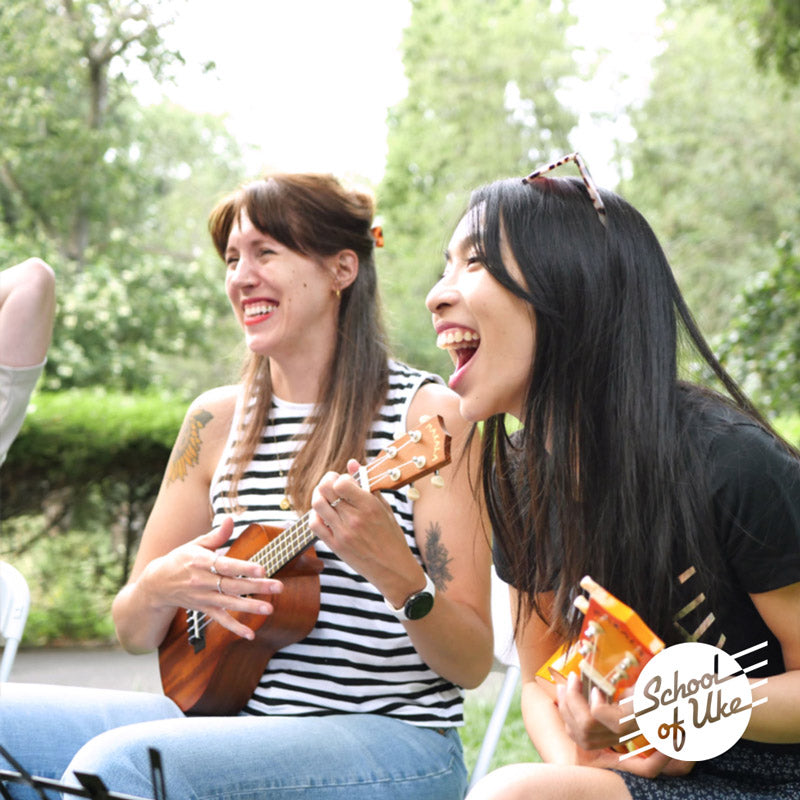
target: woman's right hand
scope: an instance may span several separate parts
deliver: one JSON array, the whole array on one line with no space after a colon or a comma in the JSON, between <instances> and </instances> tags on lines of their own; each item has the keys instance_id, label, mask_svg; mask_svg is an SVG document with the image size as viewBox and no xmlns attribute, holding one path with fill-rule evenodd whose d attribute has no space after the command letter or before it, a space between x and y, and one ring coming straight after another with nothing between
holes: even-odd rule
<instances>
[{"instance_id":1,"label":"woman's right hand","mask_svg":"<svg viewBox=\"0 0 800 800\"><path fill-rule=\"evenodd\" d=\"M231 611L267 615L273 612L272 604L255 595L269 595L281 593L283 585L279 580L267 578L263 566L255 562L217 554L216 550L228 542L233 532L233 518L226 518L220 527L196 538L151 561L145 568L139 579L140 585L153 608L187 608L201 611L237 636L250 640L254 639L254 632L231 615Z\"/></svg>"}]
</instances>

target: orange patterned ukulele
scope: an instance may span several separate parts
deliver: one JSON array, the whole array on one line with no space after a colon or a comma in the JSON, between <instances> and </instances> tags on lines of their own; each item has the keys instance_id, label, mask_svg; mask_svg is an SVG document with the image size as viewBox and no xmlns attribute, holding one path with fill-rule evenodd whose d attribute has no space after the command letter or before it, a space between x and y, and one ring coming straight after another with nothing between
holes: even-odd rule
<instances>
[{"instance_id":1,"label":"orange patterned ukulele","mask_svg":"<svg viewBox=\"0 0 800 800\"><path fill-rule=\"evenodd\" d=\"M255 631L255 640L248 641L232 633L199 611L178 610L159 649L159 666L163 691L188 714L235 715L248 701L272 655L280 649L307 636L314 626L320 609L320 574L323 565L311 546L316 537L309 527L309 511L285 529L251 523L227 551L228 556L257 562L265 567L267 576L274 576L285 583L282 594L265 597L275 608L270 616L231 612L234 617ZM357 473L362 487L372 492L400 488L450 462L450 435L445 431L441 416L428 417L384 450Z\"/></svg>"},{"instance_id":2,"label":"orange patterned ukulele","mask_svg":"<svg viewBox=\"0 0 800 800\"><path fill-rule=\"evenodd\" d=\"M579 640L568 648L562 645L537 672L537 682L552 691L553 684L566 682L567 676L574 672L580 675L585 695L588 699L591 689L597 686L609 702L618 702L626 690L634 685L645 664L665 647L663 641L655 635L634 611L604 589L589 576L585 576L579 583L589 596L579 595L573 604L585 615ZM625 753L646 745L647 741L641 734L614 748L617 752Z\"/></svg>"}]
</instances>

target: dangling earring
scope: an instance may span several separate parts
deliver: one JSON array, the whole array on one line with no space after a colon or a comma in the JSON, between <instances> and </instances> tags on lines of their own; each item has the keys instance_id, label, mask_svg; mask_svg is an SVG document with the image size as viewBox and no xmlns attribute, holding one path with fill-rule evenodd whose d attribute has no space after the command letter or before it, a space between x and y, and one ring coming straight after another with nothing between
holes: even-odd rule
<instances>
[{"instance_id":1,"label":"dangling earring","mask_svg":"<svg viewBox=\"0 0 800 800\"><path fill-rule=\"evenodd\" d=\"M341 298L341 291L338 287L337 289L336 287L335 294L337 298Z\"/></svg>"}]
</instances>

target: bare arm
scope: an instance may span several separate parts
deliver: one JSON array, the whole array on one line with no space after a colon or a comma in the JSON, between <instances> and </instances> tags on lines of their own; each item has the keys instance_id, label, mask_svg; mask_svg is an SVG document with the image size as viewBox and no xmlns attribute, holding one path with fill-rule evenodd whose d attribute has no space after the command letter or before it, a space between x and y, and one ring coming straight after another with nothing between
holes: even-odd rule
<instances>
[{"instance_id":1,"label":"bare arm","mask_svg":"<svg viewBox=\"0 0 800 800\"><path fill-rule=\"evenodd\" d=\"M171 455L157 499L146 526L129 581L116 597L112 609L118 637L125 648L132 652L146 652L158 647L179 608L193 608L202 611L238 635L251 639L252 632L229 615L228 609L263 614L272 613L271 604L239 595L255 593L267 594L280 590L280 582L264 578L264 568L256 563L226 557L216 558L214 551L229 539L233 526L229 519L218 529L210 531L212 516L209 501L209 489L212 476L223 450L232 418L234 399L234 387L224 387L201 396L189 409ZM216 590L218 576L225 576L225 595ZM219 575L210 572L213 564Z\"/></svg>"},{"instance_id":2,"label":"bare arm","mask_svg":"<svg viewBox=\"0 0 800 800\"><path fill-rule=\"evenodd\" d=\"M414 423L422 415L441 414L453 439L453 463L441 471L445 487L437 488L424 478L416 484L421 496L414 504L414 532L426 569L437 588L433 610L420 620L403 622L420 656L434 671L456 684L469 688L479 685L491 669L493 647L490 614L490 556L486 524L469 482L468 458L459 459L468 427L458 414L457 397L443 387L425 386L416 394L409 414ZM368 579L396 608L425 585L425 573L407 545L390 509L381 499L360 489L350 477L330 473L315 491L311 527L335 552ZM345 500L332 510L329 502L338 496ZM471 463L474 468L478 454L472 453Z\"/></svg>"},{"instance_id":3,"label":"bare arm","mask_svg":"<svg viewBox=\"0 0 800 800\"><path fill-rule=\"evenodd\" d=\"M22 367L38 365L44 360L51 341L55 311L55 277L52 269L41 259L31 258L0 273L0 364L13 367Z\"/></svg>"},{"instance_id":4,"label":"bare arm","mask_svg":"<svg viewBox=\"0 0 800 800\"><path fill-rule=\"evenodd\" d=\"M536 673L541 666L555 651L562 642L549 631L548 627L535 613L517 629L516 642L520 662L522 689L521 706L524 723L533 744L545 762L557 764L577 764L577 746L568 735L555 701L555 687L548 691L536 678ZM516 624L517 614L517 590L509 588L512 616Z\"/></svg>"},{"instance_id":5,"label":"bare arm","mask_svg":"<svg viewBox=\"0 0 800 800\"><path fill-rule=\"evenodd\" d=\"M796 583L773 591L750 595L756 608L764 621L781 643L786 672L769 678L766 684L753 692L754 700L767 696L768 701L754 708L744 737L756 741L774 743L800 743L800 583Z\"/></svg>"}]
</instances>

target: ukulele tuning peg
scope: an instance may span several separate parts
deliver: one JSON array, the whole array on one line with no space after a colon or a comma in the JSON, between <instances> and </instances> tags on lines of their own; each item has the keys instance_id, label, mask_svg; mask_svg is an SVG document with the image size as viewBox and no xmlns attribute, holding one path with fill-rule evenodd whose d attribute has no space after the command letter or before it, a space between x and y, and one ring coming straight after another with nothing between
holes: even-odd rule
<instances>
[{"instance_id":1,"label":"ukulele tuning peg","mask_svg":"<svg viewBox=\"0 0 800 800\"><path fill-rule=\"evenodd\" d=\"M431 483L434 487L439 488L444 487L444 480L437 470L431 479Z\"/></svg>"},{"instance_id":2,"label":"ukulele tuning peg","mask_svg":"<svg viewBox=\"0 0 800 800\"><path fill-rule=\"evenodd\" d=\"M414 501L418 500L420 496L419 490L412 484L410 484L407 491L407 496L409 500Z\"/></svg>"},{"instance_id":3,"label":"ukulele tuning peg","mask_svg":"<svg viewBox=\"0 0 800 800\"><path fill-rule=\"evenodd\" d=\"M573 604L579 611L585 615L589 612L589 600L583 595L578 595L573 602Z\"/></svg>"}]
</instances>

